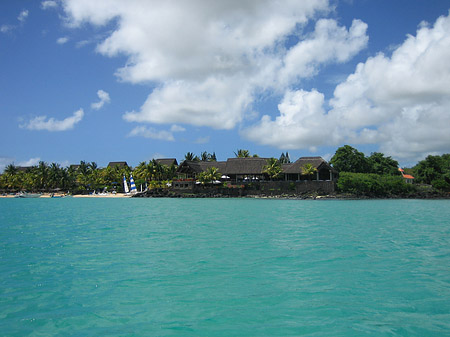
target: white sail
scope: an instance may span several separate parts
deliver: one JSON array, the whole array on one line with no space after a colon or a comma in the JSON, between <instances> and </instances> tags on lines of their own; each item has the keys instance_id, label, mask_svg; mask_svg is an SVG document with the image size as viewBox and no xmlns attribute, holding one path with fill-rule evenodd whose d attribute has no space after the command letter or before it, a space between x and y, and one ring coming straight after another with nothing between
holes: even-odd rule
<instances>
[{"instance_id":1,"label":"white sail","mask_svg":"<svg viewBox=\"0 0 450 337\"><path fill-rule=\"evenodd\" d=\"M126 178L125 177L124 175L123 177L123 181L124 189L125 193L129 193L129 189Z\"/></svg>"},{"instance_id":2,"label":"white sail","mask_svg":"<svg viewBox=\"0 0 450 337\"><path fill-rule=\"evenodd\" d=\"M137 191L134 180L132 176L132 173L130 176L130 181L131 193L137 193Z\"/></svg>"}]
</instances>

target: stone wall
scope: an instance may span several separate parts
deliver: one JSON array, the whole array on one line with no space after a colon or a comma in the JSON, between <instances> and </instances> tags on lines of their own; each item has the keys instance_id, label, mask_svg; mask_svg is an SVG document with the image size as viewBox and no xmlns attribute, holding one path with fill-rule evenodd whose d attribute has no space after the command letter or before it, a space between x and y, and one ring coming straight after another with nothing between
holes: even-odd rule
<instances>
[{"instance_id":1,"label":"stone wall","mask_svg":"<svg viewBox=\"0 0 450 337\"><path fill-rule=\"evenodd\" d=\"M300 181L296 182L274 181L269 181L265 182L257 182L228 187L219 186L197 185L193 186L193 189L188 193L213 195L218 194L225 196L235 197L253 195L268 195L272 196L281 195L299 195L307 193L317 193L323 195L333 193L335 190L335 183L331 181Z\"/></svg>"}]
</instances>

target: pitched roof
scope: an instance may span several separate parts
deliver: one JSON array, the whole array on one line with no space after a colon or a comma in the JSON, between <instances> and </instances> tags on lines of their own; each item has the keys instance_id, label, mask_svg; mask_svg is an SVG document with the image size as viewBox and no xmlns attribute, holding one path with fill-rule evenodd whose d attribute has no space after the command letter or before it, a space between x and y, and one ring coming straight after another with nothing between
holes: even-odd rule
<instances>
[{"instance_id":1,"label":"pitched roof","mask_svg":"<svg viewBox=\"0 0 450 337\"><path fill-rule=\"evenodd\" d=\"M404 170L402 168L398 168L398 169L401 173L403 178L410 179L415 179L412 175L404 174Z\"/></svg>"},{"instance_id":2,"label":"pitched roof","mask_svg":"<svg viewBox=\"0 0 450 337\"><path fill-rule=\"evenodd\" d=\"M212 161L192 161L184 160L179 166L177 170L177 172L182 173L188 173L192 172L197 174L205 171L209 168L212 167L216 167L220 173L224 173L225 165L226 167L226 162Z\"/></svg>"},{"instance_id":3,"label":"pitched roof","mask_svg":"<svg viewBox=\"0 0 450 337\"><path fill-rule=\"evenodd\" d=\"M160 163L158 164L169 166L169 167L173 165L177 166L178 164L177 160L174 158L163 158L159 159L155 159L157 163Z\"/></svg>"},{"instance_id":4,"label":"pitched roof","mask_svg":"<svg viewBox=\"0 0 450 337\"><path fill-rule=\"evenodd\" d=\"M224 174L230 175L231 174L262 174L263 172L264 166L268 164L267 162L268 158L252 157L246 158L229 158L226 163L226 166Z\"/></svg>"},{"instance_id":5,"label":"pitched roof","mask_svg":"<svg viewBox=\"0 0 450 337\"><path fill-rule=\"evenodd\" d=\"M116 166L123 167L128 167L128 165L126 161L119 161L117 162L109 162L108 167L112 167Z\"/></svg>"},{"instance_id":6,"label":"pitched roof","mask_svg":"<svg viewBox=\"0 0 450 337\"><path fill-rule=\"evenodd\" d=\"M226 165L226 162L222 161L202 161L198 162L202 170L202 171L206 171L207 169L212 167L216 167L220 173L223 173L225 169Z\"/></svg>"},{"instance_id":7,"label":"pitched roof","mask_svg":"<svg viewBox=\"0 0 450 337\"><path fill-rule=\"evenodd\" d=\"M32 169L32 166L16 166L17 171L23 172L27 172L27 171Z\"/></svg>"},{"instance_id":8,"label":"pitched roof","mask_svg":"<svg viewBox=\"0 0 450 337\"><path fill-rule=\"evenodd\" d=\"M325 169L334 170L323 158L318 156L319 157L302 157L298 159L298 160L291 164L286 164L291 166L283 166L283 172L286 173L295 174L302 173L302 167L307 164L311 164L312 166L318 170L325 168Z\"/></svg>"}]
</instances>

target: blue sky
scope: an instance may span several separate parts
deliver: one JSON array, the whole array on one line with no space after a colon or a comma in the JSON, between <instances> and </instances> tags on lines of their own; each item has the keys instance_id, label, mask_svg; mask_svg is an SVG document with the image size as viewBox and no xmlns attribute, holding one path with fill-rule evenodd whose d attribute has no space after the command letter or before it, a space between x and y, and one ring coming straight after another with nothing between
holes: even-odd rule
<instances>
[{"instance_id":1,"label":"blue sky","mask_svg":"<svg viewBox=\"0 0 450 337\"><path fill-rule=\"evenodd\" d=\"M329 159L340 145L349 144L368 154L379 151L391 156L403 165L413 165L427 155L450 153L450 22L448 1L379 0L339 1L325 0L303 1L220 1L194 0L189 2L73 0L56 1L6 0L0 2L0 171L9 163L20 165L34 165L40 160L68 165L84 160L97 162L99 166L106 166L109 161L126 161L133 166L153 158L172 157L182 160L186 152L215 152L220 161L232 156L241 148L264 157L278 157L287 150L293 160L302 156L317 155Z\"/></svg>"}]
</instances>

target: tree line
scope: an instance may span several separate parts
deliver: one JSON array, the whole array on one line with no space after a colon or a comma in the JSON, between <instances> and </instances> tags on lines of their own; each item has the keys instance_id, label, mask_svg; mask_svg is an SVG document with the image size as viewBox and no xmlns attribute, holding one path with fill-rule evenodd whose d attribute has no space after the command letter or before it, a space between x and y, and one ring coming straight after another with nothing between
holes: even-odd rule
<instances>
[{"instance_id":1,"label":"tree line","mask_svg":"<svg viewBox=\"0 0 450 337\"><path fill-rule=\"evenodd\" d=\"M429 185L436 190L450 192L450 154L445 154L441 156L432 156L431 154L411 168L405 168L405 173L415 176L414 185L405 183L400 171L398 162L392 158L381 153L375 152L368 156L347 144L337 149L335 155L331 158L330 163L339 173L339 177L337 183L337 187L340 192L359 195L374 196L406 195L416 193L419 189L419 184Z\"/></svg>"},{"instance_id":2,"label":"tree line","mask_svg":"<svg viewBox=\"0 0 450 337\"><path fill-rule=\"evenodd\" d=\"M152 187L165 187L176 175L176 167L163 165L154 160L147 162L142 162L134 168L117 166L99 168L95 162L89 162L81 161L79 165L73 165L69 167L62 167L56 163L48 164L42 161L37 165L24 169L18 167L12 164L8 165L0 177L0 190L7 191L18 191L22 190L33 191L70 191L74 193L83 193L88 191L106 189L110 191L115 190L120 193L123 189L123 176L129 177L133 173L137 186L142 185ZM404 183L397 160L376 151L368 156L347 144L337 149L330 161L331 166L339 172L337 186L340 192L376 196L414 192L414 186ZM437 190L450 191L450 153L439 156L430 155L413 167L405 169L405 173L414 175L416 183L430 185ZM282 178L282 164L291 163L288 152L282 153L279 158L269 158L263 170L272 181ZM216 154L204 151L198 156L191 152L186 153L184 160L217 162ZM213 167L200 174L198 180L204 183L213 182L220 179L221 175L217 168ZM235 153L236 158L259 157L245 149L238 149ZM316 170L312 165L307 164L301 168L303 175L313 177Z\"/></svg>"}]
</instances>

